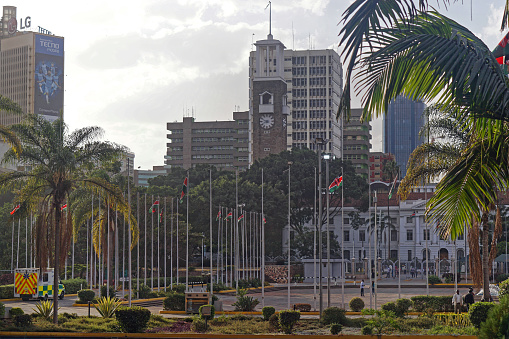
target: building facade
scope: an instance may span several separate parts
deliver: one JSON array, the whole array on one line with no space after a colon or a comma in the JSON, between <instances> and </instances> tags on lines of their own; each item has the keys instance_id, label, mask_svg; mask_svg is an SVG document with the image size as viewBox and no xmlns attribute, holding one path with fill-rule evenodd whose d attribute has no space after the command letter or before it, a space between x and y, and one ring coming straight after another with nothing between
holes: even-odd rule
<instances>
[{"instance_id":1,"label":"building facade","mask_svg":"<svg viewBox=\"0 0 509 339\"><path fill-rule=\"evenodd\" d=\"M352 109L350 119L344 123L343 135L344 149L343 147L344 156L344 160L348 160L352 162L356 170L356 174L363 176L367 181L370 174L369 157L371 146L370 139L371 141L371 126L368 120L361 123L360 119L362 115L362 109Z\"/></svg>"},{"instance_id":2,"label":"building facade","mask_svg":"<svg viewBox=\"0 0 509 339\"><path fill-rule=\"evenodd\" d=\"M195 166L198 164L208 164L216 166L219 169L234 170L236 169L243 170L247 169L250 161L249 155L250 135L249 112L233 112L233 121L218 121L198 122L192 117L184 117L182 122L167 123L168 134L167 153L165 157L165 168L180 167L187 169Z\"/></svg>"},{"instance_id":3,"label":"building facade","mask_svg":"<svg viewBox=\"0 0 509 339\"><path fill-rule=\"evenodd\" d=\"M149 185L148 180L157 177L157 176L166 175L167 173L165 166L153 166L153 170L140 170L138 169L134 170L134 178L133 176L134 185L137 186L148 187Z\"/></svg>"},{"instance_id":4,"label":"building facade","mask_svg":"<svg viewBox=\"0 0 509 339\"><path fill-rule=\"evenodd\" d=\"M369 162L370 182L381 181L387 181L384 174L384 164L390 161L395 161L395 158L393 154L380 152L369 152Z\"/></svg>"},{"instance_id":5,"label":"building facade","mask_svg":"<svg viewBox=\"0 0 509 339\"><path fill-rule=\"evenodd\" d=\"M383 134L383 152L394 154L396 162L400 167L403 178L406 173L407 163L410 155L415 148L423 142L419 137L419 132L425 122L425 118L423 112L425 108L425 104L419 101L413 101L403 96L399 96L390 103L387 114L384 115Z\"/></svg>"}]
</instances>

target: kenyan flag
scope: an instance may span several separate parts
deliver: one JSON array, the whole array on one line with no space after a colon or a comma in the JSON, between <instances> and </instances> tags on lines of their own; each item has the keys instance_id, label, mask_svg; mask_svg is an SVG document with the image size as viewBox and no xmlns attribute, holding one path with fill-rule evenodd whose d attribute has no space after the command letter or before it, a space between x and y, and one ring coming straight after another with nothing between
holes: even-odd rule
<instances>
[{"instance_id":1,"label":"kenyan flag","mask_svg":"<svg viewBox=\"0 0 509 339\"><path fill-rule=\"evenodd\" d=\"M392 197L393 191L394 193L394 188L396 183L397 177L397 176L396 174L396 178L395 178L393 183L389 192L388 199L391 199Z\"/></svg>"},{"instance_id":2,"label":"kenyan flag","mask_svg":"<svg viewBox=\"0 0 509 339\"><path fill-rule=\"evenodd\" d=\"M181 195L180 198L180 203L182 203L184 198L187 193L188 179L187 177L186 177L183 184L182 189Z\"/></svg>"},{"instance_id":3,"label":"kenyan flag","mask_svg":"<svg viewBox=\"0 0 509 339\"><path fill-rule=\"evenodd\" d=\"M509 33L507 33L505 37L501 40L493 51L493 55L501 66L502 70L506 75L508 74L509 56Z\"/></svg>"},{"instance_id":4,"label":"kenyan flag","mask_svg":"<svg viewBox=\"0 0 509 339\"><path fill-rule=\"evenodd\" d=\"M152 213L156 213L156 210L159 206L159 200L156 200L153 204L149 210Z\"/></svg>"},{"instance_id":5,"label":"kenyan flag","mask_svg":"<svg viewBox=\"0 0 509 339\"><path fill-rule=\"evenodd\" d=\"M232 217L232 212L229 212L225 218L225 220L226 220L230 219L231 221Z\"/></svg>"},{"instance_id":6,"label":"kenyan flag","mask_svg":"<svg viewBox=\"0 0 509 339\"><path fill-rule=\"evenodd\" d=\"M221 211L219 211L216 217L216 221L218 221L221 217Z\"/></svg>"},{"instance_id":7,"label":"kenyan flag","mask_svg":"<svg viewBox=\"0 0 509 339\"><path fill-rule=\"evenodd\" d=\"M160 213L159 222L162 223L163 222L163 218L164 208L163 208Z\"/></svg>"},{"instance_id":8,"label":"kenyan flag","mask_svg":"<svg viewBox=\"0 0 509 339\"><path fill-rule=\"evenodd\" d=\"M333 181L329 186L329 192L332 193L342 186L343 177L341 176L333 180Z\"/></svg>"},{"instance_id":9,"label":"kenyan flag","mask_svg":"<svg viewBox=\"0 0 509 339\"><path fill-rule=\"evenodd\" d=\"M10 213L10 215L13 215L19 208L20 210L20 206L18 203L18 205L14 207L14 208Z\"/></svg>"},{"instance_id":10,"label":"kenyan flag","mask_svg":"<svg viewBox=\"0 0 509 339\"><path fill-rule=\"evenodd\" d=\"M61 206L61 211L67 210L67 204L65 204Z\"/></svg>"},{"instance_id":11,"label":"kenyan flag","mask_svg":"<svg viewBox=\"0 0 509 339\"><path fill-rule=\"evenodd\" d=\"M265 223L266 225L267 220L266 222L266 218L263 218L264 225Z\"/></svg>"},{"instance_id":12,"label":"kenyan flag","mask_svg":"<svg viewBox=\"0 0 509 339\"><path fill-rule=\"evenodd\" d=\"M243 218L244 220L244 214L243 214L238 218L238 222L240 222Z\"/></svg>"}]
</instances>

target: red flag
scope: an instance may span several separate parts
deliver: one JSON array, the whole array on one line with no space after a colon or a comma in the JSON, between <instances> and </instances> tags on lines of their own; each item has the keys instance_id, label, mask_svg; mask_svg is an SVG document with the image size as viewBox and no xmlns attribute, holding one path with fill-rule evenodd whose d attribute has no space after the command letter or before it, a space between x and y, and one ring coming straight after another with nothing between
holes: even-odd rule
<instances>
[{"instance_id":1,"label":"red flag","mask_svg":"<svg viewBox=\"0 0 509 339\"><path fill-rule=\"evenodd\" d=\"M187 193L188 179L187 177L186 177L183 184L182 189L181 195L180 198L180 203L184 202L183 201L183 199Z\"/></svg>"},{"instance_id":2,"label":"red flag","mask_svg":"<svg viewBox=\"0 0 509 339\"><path fill-rule=\"evenodd\" d=\"M65 204L61 206L61 211L68 209L67 208L67 204Z\"/></svg>"},{"instance_id":3,"label":"red flag","mask_svg":"<svg viewBox=\"0 0 509 339\"><path fill-rule=\"evenodd\" d=\"M13 215L20 207L19 203L16 207L15 205L15 207L10 213L10 215Z\"/></svg>"}]
</instances>

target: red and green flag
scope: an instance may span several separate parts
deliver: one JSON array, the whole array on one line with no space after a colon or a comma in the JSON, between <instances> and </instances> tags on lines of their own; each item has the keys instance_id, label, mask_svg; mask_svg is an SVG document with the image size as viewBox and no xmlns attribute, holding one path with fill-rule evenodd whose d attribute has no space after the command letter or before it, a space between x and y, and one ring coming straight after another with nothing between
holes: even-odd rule
<instances>
[{"instance_id":1,"label":"red and green flag","mask_svg":"<svg viewBox=\"0 0 509 339\"><path fill-rule=\"evenodd\" d=\"M11 210L10 215L13 215L16 211L20 209L20 204L19 204L17 205L16 205L12 211Z\"/></svg>"},{"instance_id":2,"label":"red and green flag","mask_svg":"<svg viewBox=\"0 0 509 339\"><path fill-rule=\"evenodd\" d=\"M156 211L159 206L159 200L156 200L153 204L149 210L152 213L156 213Z\"/></svg>"},{"instance_id":3,"label":"red and green flag","mask_svg":"<svg viewBox=\"0 0 509 339\"><path fill-rule=\"evenodd\" d=\"M332 193L342 186L343 182L343 176L342 176L335 178L329 186L329 192Z\"/></svg>"},{"instance_id":4,"label":"red and green flag","mask_svg":"<svg viewBox=\"0 0 509 339\"><path fill-rule=\"evenodd\" d=\"M180 198L180 203L182 203L184 198L187 193L188 179L187 177L186 177L183 184L181 193Z\"/></svg>"},{"instance_id":5,"label":"red and green flag","mask_svg":"<svg viewBox=\"0 0 509 339\"><path fill-rule=\"evenodd\" d=\"M159 217L159 221L160 223L163 222L163 216L164 208L163 208L160 213Z\"/></svg>"},{"instance_id":6,"label":"red and green flag","mask_svg":"<svg viewBox=\"0 0 509 339\"><path fill-rule=\"evenodd\" d=\"M244 220L244 214L242 214L242 215L238 217L238 222L240 222L243 218Z\"/></svg>"},{"instance_id":7,"label":"red and green flag","mask_svg":"<svg viewBox=\"0 0 509 339\"><path fill-rule=\"evenodd\" d=\"M67 204L65 204L61 206L61 211L67 210Z\"/></svg>"},{"instance_id":8,"label":"red and green flag","mask_svg":"<svg viewBox=\"0 0 509 339\"><path fill-rule=\"evenodd\" d=\"M218 211L216 218L216 222L217 221L221 218L221 211Z\"/></svg>"},{"instance_id":9,"label":"red and green flag","mask_svg":"<svg viewBox=\"0 0 509 339\"><path fill-rule=\"evenodd\" d=\"M225 220L226 220L230 219L231 221L232 217L232 212L229 212L225 218Z\"/></svg>"},{"instance_id":10,"label":"red and green flag","mask_svg":"<svg viewBox=\"0 0 509 339\"><path fill-rule=\"evenodd\" d=\"M263 219L264 224L266 224L266 221L267 223L265 216Z\"/></svg>"},{"instance_id":11,"label":"red and green flag","mask_svg":"<svg viewBox=\"0 0 509 339\"><path fill-rule=\"evenodd\" d=\"M506 76L509 72L508 73L509 59L509 34L508 32L502 40L501 40L493 51L493 56L495 57L503 72Z\"/></svg>"},{"instance_id":12,"label":"red and green flag","mask_svg":"<svg viewBox=\"0 0 509 339\"><path fill-rule=\"evenodd\" d=\"M394 189L396 182L397 178L397 174L393 182L393 183L389 192L388 199L390 200L392 197L393 191L394 193Z\"/></svg>"}]
</instances>

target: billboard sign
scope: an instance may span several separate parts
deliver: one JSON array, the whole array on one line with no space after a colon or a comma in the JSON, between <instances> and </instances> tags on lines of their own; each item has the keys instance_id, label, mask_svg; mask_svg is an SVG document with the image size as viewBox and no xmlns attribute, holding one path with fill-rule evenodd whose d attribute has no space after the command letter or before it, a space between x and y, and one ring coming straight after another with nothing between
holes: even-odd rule
<instances>
[{"instance_id":1,"label":"billboard sign","mask_svg":"<svg viewBox=\"0 0 509 339\"><path fill-rule=\"evenodd\" d=\"M64 86L64 39L60 37L50 36L35 34L35 60L34 113L41 115L50 120L55 120L63 114Z\"/></svg>"}]
</instances>

